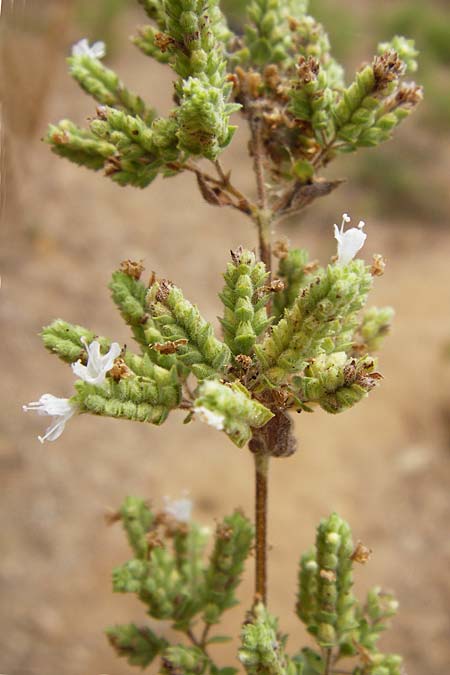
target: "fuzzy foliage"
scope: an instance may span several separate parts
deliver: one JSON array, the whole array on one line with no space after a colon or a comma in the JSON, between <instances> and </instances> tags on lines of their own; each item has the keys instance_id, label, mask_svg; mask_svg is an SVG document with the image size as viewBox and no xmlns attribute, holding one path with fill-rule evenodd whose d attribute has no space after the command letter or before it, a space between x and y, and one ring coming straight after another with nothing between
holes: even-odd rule
<instances>
[{"instance_id":1,"label":"fuzzy foliage","mask_svg":"<svg viewBox=\"0 0 450 675\"><path fill-rule=\"evenodd\" d=\"M113 571L113 587L116 592L136 594L145 605L148 613L153 619L171 621L174 629L185 633L192 630L194 623L201 617L208 628L217 623L224 612L238 603L235 594L253 541L253 527L246 517L237 510L218 524L209 561L204 559L204 549L209 537L209 531L193 523L180 523L164 512L154 512L147 502L129 496L113 519L121 521L135 557ZM204 666L213 667L203 650L187 648L181 645L169 645L166 640L158 639L152 632L132 626L108 628L107 634L114 647L134 665L145 665L161 653L163 672L171 665L184 668L183 672L197 672L196 659L200 658Z\"/></svg>"},{"instance_id":2,"label":"fuzzy foliage","mask_svg":"<svg viewBox=\"0 0 450 675\"><path fill-rule=\"evenodd\" d=\"M89 94L98 102L107 106L114 106L132 115L138 116L147 124L151 124L156 116L154 109L147 107L141 97L128 90L114 71L104 66L100 60L87 55L72 55L68 60L70 73L84 91Z\"/></svg>"},{"instance_id":3,"label":"fuzzy foliage","mask_svg":"<svg viewBox=\"0 0 450 675\"><path fill-rule=\"evenodd\" d=\"M62 360L68 363L73 363L80 359L84 358L86 353L85 346L81 340L82 337L89 343L96 339L100 344L102 354L107 352L111 343L107 338L97 336L91 331L81 326L77 325L71 324L61 319L58 319L42 329L41 336L44 345L50 352L55 354Z\"/></svg>"},{"instance_id":4,"label":"fuzzy foliage","mask_svg":"<svg viewBox=\"0 0 450 675\"><path fill-rule=\"evenodd\" d=\"M186 344L180 346L177 352L177 357L184 365L188 366L199 379L215 376L223 372L229 363L231 356L229 348L214 336L212 325L204 319L197 308L184 297L181 290L168 282L163 281L154 283L149 291L147 299L150 314L162 336L168 341L185 340Z\"/></svg>"},{"instance_id":5,"label":"fuzzy foliage","mask_svg":"<svg viewBox=\"0 0 450 675\"><path fill-rule=\"evenodd\" d=\"M117 382L111 378L107 379L103 385L94 385L80 380L75 384L76 394L71 400L80 412L88 412L92 414L125 419L142 422L148 422L159 425L165 421L171 409L177 408L181 400L181 390L177 372L175 367L169 370L153 364L148 359L149 374L144 376L129 376L121 379Z\"/></svg>"},{"instance_id":6,"label":"fuzzy foliage","mask_svg":"<svg viewBox=\"0 0 450 675\"><path fill-rule=\"evenodd\" d=\"M335 513L328 518L322 520L318 528L315 548L303 555L300 562L298 582L297 614L321 649L332 650L336 662L342 658L356 657L362 661L351 671L357 675L364 673L383 675L400 675L402 658L394 654L386 655L379 651L377 643L381 634L387 627L386 621L396 614L398 604L391 594L383 594L378 587L370 590L365 604L359 604L352 591L355 562L366 562L369 552L363 548L366 555L360 555L361 542L354 548L350 526ZM322 655L308 648L303 650L299 656L308 673L321 673L324 663Z\"/></svg>"},{"instance_id":7,"label":"fuzzy foliage","mask_svg":"<svg viewBox=\"0 0 450 675\"><path fill-rule=\"evenodd\" d=\"M367 396L368 392L375 387L381 376L374 371L374 360L368 357L358 359L348 358L345 352L337 352L330 354L322 354L313 360L305 369L303 377L294 378L294 387L297 383L304 403L317 403L327 412L335 414L343 411L351 407Z\"/></svg>"},{"instance_id":8,"label":"fuzzy foliage","mask_svg":"<svg viewBox=\"0 0 450 675\"><path fill-rule=\"evenodd\" d=\"M270 323L267 314L266 306L270 298L266 284L269 276L263 262L257 262L254 253L240 249L232 253L232 262L228 264L227 269L224 275L225 285L220 297L224 305L224 316L221 320L224 334L224 339L234 355L242 354L247 355L252 353L257 338L266 330Z\"/></svg>"},{"instance_id":9,"label":"fuzzy foliage","mask_svg":"<svg viewBox=\"0 0 450 675\"><path fill-rule=\"evenodd\" d=\"M294 661L285 654L286 637L279 634L277 619L271 615L262 603L258 603L253 608L244 624L241 635L242 645L239 651L239 658L248 675L301 675L301 670Z\"/></svg>"},{"instance_id":10,"label":"fuzzy foliage","mask_svg":"<svg viewBox=\"0 0 450 675\"><path fill-rule=\"evenodd\" d=\"M283 281L284 285L284 289L273 296L273 308L275 316L277 320L282 317L286 308L292 307L299 295L302 288L306 287L314 279L313 272L317 272L316 265L309 263L309 253L304 249L299 249L293 248L288 251L280 258L277 273L277 277Z\"/></svg>"},{"instance_id":11,"label":"fuzzy foliage","mask_svg":"<svg viewBox=\"0 0 450 675\"><path fill-rule=\"evenodd\" d=\"M218 524L216 531L215 545L211 555L205 578L205 600L204 619L207 624L214 624L218 622L223 612L237 604L235 591L240 582L244 564L249 554L253 542L254 534L253 526L240 511L236 511L230 516L226 517L222 523Z\"/></svg>"},{"instance_id":12,"label":"fuzzy foliage","mask_svg":"<svg viewBox=\"0 0 450 675\"><path fill-rule=\"evenodd\" d=\"M286 0L252 0L248 5L244 35L237 37L229 28L217 0L138 0L152 23L140 28L133 41L140 50L160 63L168 64L176 73L175 106L167 118L158 118L152 106L126 87L115 72L90 53L73 54L68 60L70 73L82 88L106 109L85 131L68 120L50 126L46 139L56 154L93 170L104 169L106 175L120 185L147 187L158 175L171 176L186 168L186 159L190 156L216 160L232 139L235 128L230 122L230 116L239 109L252 120L257 109L265 112L258 118L272 179L274 202L280 187L291 185L292 195L301 186L314 184L319 168L340 153L377 145L390 138L394 129L415 108L422 98L421 88L403 81L404 74L417 70L417 52L412 41L400 36L380 44L372 63L362 68L349 86L345 87L343 68L332 56L329 38L323 26L307 13L307 2ZM295 198L290 205L295 209Z\"/></svg>"},{"instance_id":13,"label":"fuzzy foliage","mask_svg":"<svg viewBox=\"0 0 450 675\"><path fill-rule=\"evenodd\" d=\"M55 154L105 175L121 186L147 187L158 175L169 177L185 170L195 173L203 198L217 206L231 206L250 216L261 229L271 230L271 221L297 212L339 185L320 176L320 170L339 154L381 144L421 101L422 89L402 78L417 69L415 43L400 36L379 45L377 57L359 70L347 87L342 67L333 58L327 32L307 11L307 0L250 0L243 35L232 34L216 0L138 0L150 21L132 40L141 51L175 71L174 108L163 118L118 78L85 44L68 59L71 76L99 105L85 130L67 119L49 127L46 140ZM71 400L61 399L68 418L76 411L162 425L173 408L188 410L186 422L200 418L226 433L235 445L287 456L295 447L289 410L311 410L314 403L331 413L341 412L363 399L380 378L369 352L378 349L393 317L390 308L371 308L361 316L374 277L382 272L382 263L370 267L358 259L317 269L302 249L282 250L277 281L271 282L265 267L248 251L235 252L225 274L223 330L224 342L215 337L212 325L172 282L151 279L147 287L140 279L143 265L126 260L114 274L110 286L113 300L132 333L140 353L123 349L98 385L78 380ZM209 558L205 554L207 531L194 523L182 522L140 500L129 496L113 519L122 521L133 557L113 571L114 591L136 594L153 620L163 620L192 640L193 645L175 644L133 624L108 628L110 644L131 664L144 668L161 656L160 672L169 675L235 675L236 669L216 667L205 647L223 636L208 637L208 631L236 601L236 590L253 541L253 525L237 510L218 525ZM335 514L319 524L315 548L301 558L297 613L318 645L289 658L275 618L257 600L243 627L240 660L248 675L321 675L342 658L355 657L354 675L400 675L401 658L380 652L377 640L397 608L394 599L377 589L370 591L365 605L360 605L352 593L354 554L349 526ZM238 190L218 159L235 134L230 115L239 110L250 124L250 151L258 178L258 204ZM86 345L97 339L103 356L109 351L112 341L59 319L41 331L45 347L67 363L90 363ZM201 157L212 162L216 175L205 173ZM27 409L44 410L39 401Z\"/></svg>"},{"instance_id":14,"label":"fuzzy foliage","mask_svg":"<svg viewBox=\"0 0 450 675\"><path fill-rule=\"evenodd\" d=\"M195 411L205 409L220 419L224 430L231 440L239 447L243 447L252 438L252 428L261 428L273 417L273 413L261 403L252 397L246 388L237 382L230 385L224 384L214 380L207 380L198 388L198 395L195 401Z\"/></svg>"},{"instance_id":15,"label":"fuzzy foliage","mask_svg":"<svg viewBox=\"0 0 450 675\"><path fill-rule=\"evenodd\" d=\"M376 307L371 307L364 312L361 324L358 331L358 348L364 347L371 352L379 350L386 336L389 332L390 328L395 312L391 307L378 308Z\"/></svg>"},{"instance_id":16,"label":"fuzzy foliage","mask_svg":"<svg viewBox=\"0 0 450 675\"><path fill-rule=\"evenodd\" d=\"M366 302L368 292L372 284L372 280L369 270L361 260L354 260L347 266L331 265L301 292L292 306L286 310L284 316L273 328L271 333L262 343L255 348L262 372L269 381L279 383L285 382L289 374L300 371L306 366L307 361L324 353L331 353L347 342L349 336L357 327L357 314Z\"/></svg>"},{"instance_id":17,"label":"fuzzy foliage","mask_svg":"<svg viewBox=\"0 0 450 675\"><path fill-rule=\"evenodd\" d=\"M112 626L106 629L107 638L119 657L126 658L130 665L145 668L151 664L158 655L168 647L168 643L164 638L158 637L149 627L139 627L132 623L130 624Z\"/></svg>"}]
</instances>

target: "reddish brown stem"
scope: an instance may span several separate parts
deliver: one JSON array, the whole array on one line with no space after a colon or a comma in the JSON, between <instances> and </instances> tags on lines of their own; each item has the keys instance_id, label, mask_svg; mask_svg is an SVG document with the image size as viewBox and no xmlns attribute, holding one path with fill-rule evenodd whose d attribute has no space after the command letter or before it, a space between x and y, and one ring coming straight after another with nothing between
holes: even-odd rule
<instances>
[{"instance_id":1,"label":"reddish brown stem","mask_svg":"<svg viewBox=\"0 0 450 675\"><path fill-rule=\"evenodd\" d=\"M268 476L269 456L266 454L255 454L255 533L256 537L255 552L255 600L260 601L266 604L267 600L267 517L268 495Z\"/></svg>"}]
</instances>

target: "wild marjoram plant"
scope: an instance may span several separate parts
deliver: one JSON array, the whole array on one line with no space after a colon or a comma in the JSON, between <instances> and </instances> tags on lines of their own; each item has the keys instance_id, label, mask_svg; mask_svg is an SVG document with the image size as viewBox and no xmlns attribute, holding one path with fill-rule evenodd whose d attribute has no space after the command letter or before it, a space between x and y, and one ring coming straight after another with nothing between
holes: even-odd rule
<instances>
[{"instance_id":1,"label":"wild marjoram plant","mask_svg":"<svg viewBox=\"0 0 450 675\"><path fill-rule=\"evenodd\" d=\"M209 533L190 520L190 501L184 498L157 511L143 500L128 496L114 518L122 522L132 550L132 559L113 572L114 591L135 593L154 620L169 620L185 640L174 645L147 626L115 625L106 630L112 646L131 664L145 668L159 655L161 673L173 675L232 675L236 668L218 668L210 654L210 645L228 638L210 635L211 628L220 623L223 612L237 603L235 594L246 559L254 546L256 564L254 605L248 613L241 632L240 663L249 675L311 675L316 674L399 675L402 658L379 651L378 638L398 606L393 598L375 587L361 605L352 593L354 563L364 563L371 552L359 542L355 548L348 524L334 513L319 524L315 547L300 559L296 612L316 644L289 656L276 619L268 612L266 598L266 536L269 458L290 456L297 449L290 412L311 412L318 406L335 415L363 400L380 379L372 352L378 349L393 317L391 308L364 308L374 278L385 269L381 255L368 264L355 257L365 242L364 223L346 230L350 218L344 213L341 227L334 227L338 255L324 268L309 260L307 251L278 242L273 249L279 269L272 271L271 231L281 218L295 214L340 184L319 174L336 156L383 143L423 97L420 87L402 80L405 74L416 69L414 42L398 37L379 46L377 56L358 71L350 85L345 84L343 69L331 56L328 38L322 26L306 13L306 0L250 0L243 36L231 32L216 0L139 0L152 23L140 29L133 41L141 51L175 70L174 109L164 118L123 84L115 73L103 65L104 44L79 41L68 60L71 76L99 103L95 117L84 130L67 119L50 126L46 140L56 154L103 174L119 184L145 188L158 176L175 176L184 171L193 172L202 196L210 205L235 208L248 216L258 231L259 254L238 247L224 272L222 340L215 336L212 326L172 281L153 275L148 285L141 280L143 265L126 259L113 274L110 287L114 303L132 332L140 353L133 352L88 329L58 319L41 331L45 347L71 365L77 382L69 399L46 394L24 408L55 418L40 441L56 441L70 418L87 413L161 425L175 408L186 412L185 422L200 420L225 433L238 448L248 447L255 457L256 516L254 525L238 510L218 524L208 560L204 555ZM219 159L236 131L229 118L238 111L249 124L249 151L256 180L256 201L243 194Z\"/></svg>"}]
</instances>

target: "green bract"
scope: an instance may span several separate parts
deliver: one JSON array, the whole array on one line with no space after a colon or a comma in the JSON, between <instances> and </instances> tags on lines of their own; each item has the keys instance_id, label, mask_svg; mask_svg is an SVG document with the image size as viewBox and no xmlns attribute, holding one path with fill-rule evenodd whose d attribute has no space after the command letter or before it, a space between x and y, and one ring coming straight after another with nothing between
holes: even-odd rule
<instances>
[{"instance_id":1,"label":"green bract","mask_svg":"<svg viewBox=\"0 0 450 675\"><path fill-rule=\"evenodd\" d=\"M328 36L322 25L307 13L307 2L289 2L285 0L253 0L247 7L248 22L239 38L230 30L216 0L139 0L152 23L141 27L132 41L147 55L170 66L178 76L174 84L176 105L167 118L158 118L154 108L124 85L114 71L104 66L95 50L75 50L68 60L70 73L83 89L105 108L98 111L99 119L91 123L90 130L82 130L68 120L50 126L47 139L55 153L94 170L105 169L105 174L121 185L148 186L158 175L171 176L185 169L193 170L188 157L203 157L215 161L230 142L236 127L230 124L230 115L239 110L252 121L257 115L272 176L273 203L277 204L280 187L290 187L290 206L295 206L299 186L315 183L311 180L337 153L353 151L360 147L377 145L390 137L393 130L421 100L421 90L413 84L406 84L401 80L406 71L413 72L417 67L414 41L398 36L380 45L372 64L359 70L350 86L345 86L343 69L332 56ZM222 187L226 193L228 184L222 180ZM240 201L239 208L248 208ZM298 169L307 165L308 171Z\"/></svg>"}]
</instances>

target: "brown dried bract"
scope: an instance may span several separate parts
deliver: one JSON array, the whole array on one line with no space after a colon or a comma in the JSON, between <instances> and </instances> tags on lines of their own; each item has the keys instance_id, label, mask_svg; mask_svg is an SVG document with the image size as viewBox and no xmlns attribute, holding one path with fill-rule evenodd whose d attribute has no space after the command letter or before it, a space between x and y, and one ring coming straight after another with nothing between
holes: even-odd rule
<instances>
[{"instance_id":1,"label":"brown dried bract","mask_svg":"<svg viewBox=\"0 0 450 675\"><path fill-rule=\"evenodd\" d=\"M148 282L148 288L151 288L155 283L157 279L155 271L152 271Z\"/></svg>"},{"instance_id":2,"label":"brown dried bract","mask_svg":"<svg viewBox=\"0 0 450 675\"><path fill-rule=\"evenodd\" d=\"M170 36L165 33L159 32L154 37L154 41L155 45L159 48L162 53L165 53L170 46L176 44L176 41Z\"/></svg>"},{"instance_id":3,"label":"brown dried bract","mask_svg":"<svg viewBox=\"0 0 450 675\"><path fill-rule=\"evenodd\" d=\"M336 578L336 573L332 570L321 569L319 573L319 576L324 579L330 582L335 582L337 577Z\"/></svg>"},{"instance_id":4,"label":"brown dried bract","mask_svg":"<svg viewBox=\"0 0 450 675\"><path fill-rule=\"evenodd\" d=\"M137 280L139 280L145 268L142 260L138 261L133 261L129 259L120 262L120 271Z\"/></svg>"},{"instance_id":5,"label":"brown dried bract","mask_svg":"<svg viewBox=\"0 0 450 675\"><path fill-rule=\"evenodd\" d=\"M164 279L160 281L158 290L156 294L156 300L164 303L167 299L174 284L168 280Z\"/></svg>"},{"instance_id":6,"label":"brown dried bract","mask_svg":"<svg viewBox=\"0 0 450 675\"><path fill-rule=\"evenodd\" d=\"M230 250L230 254L232 261L235 266L237 266L240 264L241 258L243 252L243 248L240 244L236 249L232 250Z\"/></svg>"},{"instance_id":7,"label":"brown dried bract","mask_svg":"<svg viewBox=\"0 0 450 675\"><path fill-rule=\"evenodd\" d=\"M154 529L147 534L147 542L151 551L152 549L156 548L162 548L164 547L164 543L160 536L159 535Z\"/></svg>"},{"instance_id":8,"label":"brown dried bract","mask_svg":"<svg viewBox=\"0 0 450 675\"><path fill-rule=\"evenodd\" d=\"M69 142L69 136L67 132L63 131L59 132L56 132L51 135L51 140L57 145L63 145Z\"/></svg>"},{"instance_id":9,"label":"brown dried bract","mask_svg":"<svg viewBox=\"0 0 450 675\"><path fill-rule=\"evenodd\" d=\"M253 362L250 356L242 354L238 354L235 358L235 362L244 370L248 370L252 365Z\"/></svg>"},{"instance_id":10,"label":"brown dried bract","mask_svg":"<svg viewBox=\"0 0 450 675\"><path fill-rule=\"evenodd\" d=\"M96 108L96 112L97 116L100 120L106 121L107 120L107 116L108 110L107 106L101 105Z\"/></svg>"},{"instance_id":11,"label":"brown dried bract","mask_svg":"<svg viewBox=\"0 0 450 675\"><path fill-rule=\"evenodd\" d=\"M268 290L274 293L278 293L284 291L285 287L285 283L280 279L273 279L268 289Z\"/></svg>"},{"instance_id":12,"label":"brown dried bract","mask_svg":"<svg viewBox=\"0 0 450 675\"><path fill-rule=\"evenodd\" d=\"M319 261L317 260L316 260L308 262L303 269L305 274L310 274L316 271L319 267Z\"/></svg>"},{"instance_id":13,"label":"brown dried bract","mask_svg":"<svg viewBox=\"0 0 450 675\"><path fill-rule=\"evenodd\" d=\"M273 255L279 259L283 259L287 257L289 253L289 243L287 238L276 241L273 247Z\"/></svg>"},{"instance_id":14,"label":"brown dried bract","mask_svg":"<svg viewBox=\"0 0 450 675\"><path fill-rule=\"evenodd\" d=\"M320 69L320 65L319 61L315 58L311 56L305 58L303 55L299 57L297 68L297 73L300 85L304 85L316 80Z\"/></svg>"},{"instance_id":15,"label":"brown dried bract","mask_svg":"<svg viewBox=\"0 0 450 675\"><path fill-rule=\"evenodd\" d=\"M169 341L165 343L157 343L150 345L150 348L155 350L162 354L173 354L177 352L178 348L187 344L188 340L184 338L181 338L174 341Z\"/></svg>"},{"instance_id":16,"label":"brown dried bract","mask_svg":"<svg viewBox=\"0 0 450 675\"><path fill-rule=\"evenodd\" d=\"M115 361L113 366L109 372L109 376L117 382L123 379L130 377L132 374L132 372L124 361L122 357L118 357Z\"/></svg>"},{"instance_id":17,"label":"brown dried bract","mask_svg":"<svg viewBox=\"0 0 450 675\"><path fill-rule=\"evenodd\" d=\"M402 83L399 88L395 95L394 100L396 104L396 107L414 108L417 105L423 100L423 88L419 86L414 83Z\"/></svg>"},{"instance_id":18,"label":"brown dried bract","mask_svg":"<svg viewBox=\"0 0 450 675\"><path fill-rule=\"evenodd\" d=\"M276 92L281 84L281 79L278 67L274 64L270 64L265 67L263 75L264 81L267 87L271 89Z\"/></svg>"},{"instance_id":19,"label":"brown dried bract","mask_svg":"<svg viewBox=\"0 0 450 675\"><path fill-rule=\"evenodd\" d=\"M369 560L372 553L372 549L363 545L361 541L358 541L354 550L350 556L349 555L351 561L361 564L366 564Z\"/></svg>"},{"instance_id":20,"label":"brown dried bract","mask_svg":"<svg viewBox=\"0 0 450 675\"><path fill-rule=\"evenodd\" d=\"M383 276L386 266L386 259L382 255L378 254L374 254L373 257L372 264L370 270L372 276Z\"/></svg>"},{"instance_id":21,"label":"brown dried bract","mask_svg":"<svg viewBox=\"0 0 450 675\"><path fill-rule=\"evenodd\" d=\"M291 16L287 16L289 17L287 19L289 28L292 32L296 31L301 24L299 20Z\"/></svg>"},{"instance_id":22,"label":"brown dried bract","mask_svg":"<svg viewBox=\"0 0 450 675\"><path fill-rule=\"evenodd\" d=\"M108 510L104 515L104 519L107 525L110 526L121 520L121 515L119 511Z\"/></svg>"},{"instance_id":23,"label":"brown dried bract","mask_svg":"<svg viewBox=\"0 0 450 675\"><path fill-rule=\"evenodd\" d=\"M258 98L261 94L262 83L262 79L260 73L256 71L250 71L247 75L247 91L253 99Z\"/></svg>"},{"instance_id":24,"label":"brown dried bract","mask_svg":"<svg viewBox=\"0 0 450 675\"><path fill-rule=\"evenodd\" d=\"M233 533L233 529L229 526L224 523L219 523L217 526L216 531L217 539L228 540L231 538Z\"/></svg>"},{"instance_id":25,"label":"brown dried bract","mask_svg":"<svg viewBox=\"0 0 450 675\"><path fill-rule=\"evenodd\" d=\"M406 66L399 57L396 51L390 50L380 55L375 57L372 64L375 81L375 91L381 91L385 89L388 84L400 78L404 74Z\"/></svg>"},{"instance_id":26,"label":"brown dried bract","mask_svg":"<svg viewBox=\"0 0 450 675\"><path fill-rule=\"evenodd\" d=\"M112 157L107 158L105 162L104 167L105 176L110 176L121 171L122 169L120 158L115 156L110 156Z\"/></svg>"}]
</instances>

